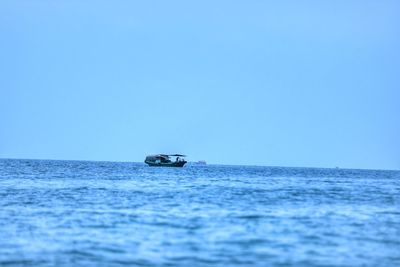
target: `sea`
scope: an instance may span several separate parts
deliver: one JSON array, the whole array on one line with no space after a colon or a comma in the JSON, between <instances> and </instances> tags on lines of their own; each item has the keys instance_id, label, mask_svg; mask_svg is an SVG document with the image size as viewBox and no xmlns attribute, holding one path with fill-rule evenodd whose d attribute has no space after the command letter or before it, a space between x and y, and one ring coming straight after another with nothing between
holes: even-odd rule
<instances>
[{"instance_id":1,"label":"sea","mask_svg":"<svg viewBox=\"0 0 400 267\"><path fill-rule=\"evenodd\" d=\"M167 168L149 167L142 163L0 159L0 266L83 266L87 267L108 266L183 266L187 267L206 266L352 266L400 266L400 171L246 166L202 165L189 164L182 168Z\"/></svg>"}]
</instances>

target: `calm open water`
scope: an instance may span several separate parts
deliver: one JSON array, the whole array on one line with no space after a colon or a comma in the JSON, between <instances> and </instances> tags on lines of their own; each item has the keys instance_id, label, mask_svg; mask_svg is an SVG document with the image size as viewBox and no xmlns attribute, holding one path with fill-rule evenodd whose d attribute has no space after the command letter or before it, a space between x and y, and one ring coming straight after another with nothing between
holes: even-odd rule
<instances>
[{"instance_id":1,"label":"calm open water","mask_svg":"<svg viewBox=\"0 0 400 267\"><path fill-rule=\"evenodd\" d=\"M140 163L26 160L4 160L0 161L0 266L226 266L400 266L400 172L390 171L233 166L187 166L183 168L152 168Z\"/></svg>"}]
</instances>

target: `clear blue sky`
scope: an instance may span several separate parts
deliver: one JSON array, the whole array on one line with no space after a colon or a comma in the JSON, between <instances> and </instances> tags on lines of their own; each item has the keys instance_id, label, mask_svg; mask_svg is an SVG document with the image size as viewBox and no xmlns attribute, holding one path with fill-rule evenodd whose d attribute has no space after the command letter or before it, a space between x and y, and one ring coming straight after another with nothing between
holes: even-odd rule
<instances>
[{"instance_id":1,"label":"clear blue sky","mask_svg":"<svg viewBox=\"0 0 400 267\"><path fill-rule=\"evenodd\" d=\"M2 0L0 7L0 158L82 159L87 160L142 161L148 153L187 153L190 160L205 160L211 163L265 165L400 169L400 2L382 0L300 1L104 1Z\"/></svg>"}]
</instances>

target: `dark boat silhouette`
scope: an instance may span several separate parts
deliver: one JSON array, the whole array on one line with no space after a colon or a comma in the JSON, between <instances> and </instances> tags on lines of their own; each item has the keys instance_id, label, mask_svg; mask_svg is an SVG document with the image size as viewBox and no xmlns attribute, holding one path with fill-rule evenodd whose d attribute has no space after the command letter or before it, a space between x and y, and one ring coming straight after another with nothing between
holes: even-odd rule
<instances>
[{"instance_id":1,"label":"dark boat silhouette","mask_svg":"<svg viewBox=\"0 0 400 267\"><path fill-rule=\"evenodd\" d=\"M185 155L179 154L158 154L156 155L151 155L147 156L144 162L150 166L157 167L182 167L188 162L184 159ZM171 157L173 157L172 161Z\"/></svg>"}]
</instances>

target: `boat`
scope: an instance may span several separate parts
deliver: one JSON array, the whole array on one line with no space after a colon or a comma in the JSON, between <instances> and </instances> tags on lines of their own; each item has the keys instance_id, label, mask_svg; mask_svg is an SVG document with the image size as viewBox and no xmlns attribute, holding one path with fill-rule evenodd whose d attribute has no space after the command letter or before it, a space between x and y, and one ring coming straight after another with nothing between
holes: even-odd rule
<instances>
[{"instance_id":1,"label":"boat","mask_svg":"<svg viewBox=\"0 0 400 267\"><path fill-rule=\"evenodd\" d=\"M187 156L180 154L158 154L156 155L151 155L147 156L144 162L150 166L155 167L182 167L188 162L183 158Z\"/></svg>"}]
</instances>

